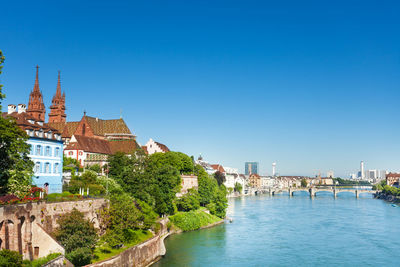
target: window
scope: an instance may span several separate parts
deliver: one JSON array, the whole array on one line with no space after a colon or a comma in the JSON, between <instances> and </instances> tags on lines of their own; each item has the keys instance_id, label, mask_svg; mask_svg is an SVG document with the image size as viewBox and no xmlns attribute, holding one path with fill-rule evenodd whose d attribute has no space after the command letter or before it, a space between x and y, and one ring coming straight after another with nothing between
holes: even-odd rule
<instances>
[{"instance_id":1,"label":"window","mask_svg":"<svg viewBox=\"0 0 400 267\"><path fill-rule=\"evenodd\" d=\"M80 150L79 155L82 156L83 154L82 150L81 152Z\"/></svg>"},{"instance_id":2,"label":"window","mask_svg":"<svg viewBox=\"0 0 400 267\"><path fill-rule=\"evenodd\" d=\"M58 157L59 155L59 148L57 148L59 147L55 148L55 155L53 156Z\"/></svg>"},{"instance_id":3,"label":"window","mask_svg":"<svg viewBox=\"0 0 400 267\"><path fill-rule=\"evenodd\" d=\"M54 173L59 173L59 165L57 162L54 166Z\"/></svg>"},{"instance_id":4,"label":"window","mask_svg":"<svg viewBox=\"0 0 400 267\"><path fill-rule=\"evenodd\" d=\"M73 155L73 151L69 151L68 155L69 153L69 155Z\"/></svg>"},{"instance_id":5,"label":"window","mask_svg":"<svg viewBox=\"0 0 400 267\"><path fill-rule=\"evenodd\" d=\"M50 163L46 162L45 165L45 173L50 173Z\"/></svg>"},{"instance_id":6,"label":"window","mask_svg":"<svg viewBox=\"0 0 400 267\"><path fill-rule=\"evenodd\" d=\"M46 153L45 154L46 156L50 156L50 148L48 145L46 148Z\"/></svg>"},{"instance_id":7,"label":"window","mask_svg":"<svg viewBox=\"0 0 400 267\"><path fill-rule=\"evenodd\" d=\"M40 171L40 162L36 162L35 165L35 173L39 173Z\"/></svg>"},{"instance_id":8,"label":"window","mask_svg":"<svg viewBox=\"0 0 400 267\"><path fill-rule=\"evenodd\" d=\"M36 155L41 155L42 153L41 149L41 145L37 145L36 148Z\"/></svg>"}]
</instances>

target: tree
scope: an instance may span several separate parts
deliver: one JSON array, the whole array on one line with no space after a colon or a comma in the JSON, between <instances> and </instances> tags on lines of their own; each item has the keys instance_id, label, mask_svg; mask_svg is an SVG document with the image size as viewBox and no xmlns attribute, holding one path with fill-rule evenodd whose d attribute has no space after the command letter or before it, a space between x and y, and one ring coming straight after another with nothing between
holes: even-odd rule
<instances>
[{"instance_id":1,"label":"tree","mask_svg":"<svg viewBox=\"0 0 400 267\"><path fill-rule=\"evenodd\" d=\"M15 251L13 251L6 249L1 249L0 252L0 267L20 267L24 266L21 264L23 263L22 259L22 255Z\"/></svg>"},{"instance_id":2,"label":"tree","mask_svg":"<svg viewBox=\"0 0 400 267\"><path fill-rule=\"evenodd\" d=\"M119 183L123 189L136 199L144 201L154 208L159 215L170 214L174 213L176 208L174 204L176 198L176 194L179 190L181 181L180 175L180 171L184 172L188 167L186 158L180 153L174 152L160 153L156 153L150 156L145 155L142 151L138 150L133 153L130 158L125 155L117 153L109 158L109 162L110 170L109 175ZM189 164L191 162L190 158L186 156L189 160Z\"/></svg>"},{"instance_id":3,"label":"tree","mask_svg":"<svg viewBox=\"0 0 400 267\"><path fill-rule=\"evenodd\" d=\"M28 139L28 135L21 129L17 125L14 119L8 117L4 118L0 115L0 194L20 192L24 190L27 179L30 185L33 172L33 163L28 156L31 147L26 142ZM0 49L0 73L1 75L2 65L4 61L4 57ZM6 96L1 92L2 87L0 84L0 111L1 109L1 101ZM10 178L14 179L12 183L13 186L10 189ZM14 186L22 184L21 188Z\"/></svg>"},{"instance_id":4,"label":"tree","mask_svg":"<svg viewBox=\"0 0 400 267\"><path fill-rule=\"evenodd\" d=\"M219 186L223 184L226 180L225 176L222 172L218 171L214 173L214 177L217 181Z\"/></svg>"},{"instance_id":5,"label":"tree","mask_svg":"<svg viewBox=\"0 0 400 267\"><path fill-rule=\"evenodd\" d=\"M93 171L97 173L101 173L102 169L99 164L95 164L90 166L89 167L88 169Z\"/></svg>"},{"instance_id":6,"label":"tree","mask_svg":"<svg viewBox=\"0 0 400 267\"><path fill-rule=\"evenodd\" d=\"M301 181L301 187L307 187L308 184L306 179L304 177Z\"/></svg>"},{"instance_id":7,"label":"tree","mask_svg":"<svg viewBox=\"0 0 400 267\"><path fill-rule=\"evenodd\" d=\"M112 195L110 198L110 205L101 211L101 227L107 230L103 238L111 247L118 245L135 241L136 237L134 230L139 229L145 230L150 228L156 223L157 215L150 209L148 205L143 202L137 201L125 193L118 195Z\"/></svg>"},{"instance_id":8,"label":"tree","mask_svg":"<svg viewBox=\"0 0 400 267\"><path fill-rule=\"evenodd\" d=\"M149 179L153 180L151 187L151 192L155 202L154 205L155 211L160 215L170 214L170 215L174 214L176 209L175 204L176 194L179 190L181 182L181 178L177 169L171 166L163 166L165 167L158 168L154 170L149 169Z\"/></svg>"},{"instance_id":9,"label":"tree","mask_svg":"<svg viewBox=\"0 0 400 267\"><path fill-rule=\"evenodd\" d=\"M104 194L106 190L102 185L98 179L97 177L97 173L91 170L86 170L81 176L73 175L66 189L72 193L73 193L77 194L81 188L85 189L89 188L89 194L94 195Z\"/></svg>"},{"instance_id":10,"label":"tree","mask_svg":"<svg viewBox=\"0 0 400 267\"><path fill-rule=\"evenodd\" d=\"M92 223L84 218L84 214L80 212L74 208L71 212L61 215L57 222L59 226L54 233L56 240L60 242L63 247L65 248L66 256L74 265L79 266L85 265L90 263L91 255L95 247L97 240L97 234L95 229Z\"/></svg>"},{"instance_id":11,"label":"tree","mask_svg":"<svg viewBox=\"0 0 400 267\"><path fill-rule=\"evenodd\" d=\"M241 193L243 188L242 184L241 184L237 182L236 182L234 186L234 191L237 192Z\"/></svg>"},{"instance_id":12,"label":"tree","mask_svg":"<svg viewBox=\"0 0 400 267\"><path fill-rule=\"evenodd\" d=\"M192 188L188 190L188 193L184 194L182 197L177 200L177 205L178 211L186 211L195 210L199 208L200 208L200 197L198 191Z\"/></svg>"},{"instance_id":13,"label":"tree","mask_svg":"<svg viewBox=\"0 0 400 267\"><path fill-rule=\"evenodd\" d=\"M196 174L198 177L198 190L200 197L200 203L202 206L206 206L209 210L211 214L215 215L223 219L225 216L227 206L227 200L226 196L227 192L226 188L222 183L219 187L217 180L214 178L209 176L205 171L200 165L196 165L194 169Z\"/></svg>"}]
</instances>

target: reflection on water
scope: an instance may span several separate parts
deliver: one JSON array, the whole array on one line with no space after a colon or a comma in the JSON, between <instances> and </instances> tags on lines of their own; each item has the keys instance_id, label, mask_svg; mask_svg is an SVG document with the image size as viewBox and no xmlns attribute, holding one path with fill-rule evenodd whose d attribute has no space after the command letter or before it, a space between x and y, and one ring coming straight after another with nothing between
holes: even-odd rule
<instances>
[{"instance_id":1,"label":"reflection on water","mask_svg":"<svg viewBox=\"0 0 400 267\"><path fill-rule=\"evenodd\" d=\"M390 204L380 200L373 199L371 194L361 194L358 200L353 193L341 192L335 200L330 192L319 192L316 198L311 199L307 192L296 192L294 197L290 197L285 193L272 197L266 195L231 199L228 211L228 216L234 219L234 222L208 229L170 236L166 241L167 255L153 266L319 266L323 265L330 266L398 266L397 256L400 250L400 229L397 225L400 221L400 208L394 208Z\"/></svg>"}]
</instances>

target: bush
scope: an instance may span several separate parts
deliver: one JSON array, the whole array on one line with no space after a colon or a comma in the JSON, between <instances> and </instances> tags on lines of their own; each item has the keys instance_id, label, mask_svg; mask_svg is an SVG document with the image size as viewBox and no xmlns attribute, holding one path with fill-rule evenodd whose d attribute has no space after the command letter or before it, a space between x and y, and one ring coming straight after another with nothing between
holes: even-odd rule
<instances>
[{"instance_id":1,"label":"bush","mask_svg":"<svg viewBox=\"0 0 400 267\"><path fill-rule=\"evenodd\" d=\"M0 267L22 267L22 255L15 251L7 250L8 249L4 249L0 250Z\"/></svg>"},{"instance_id":2,"label":"bush","mask_svg":"<svg viewBox=\"0 0 400 267\"><path fill-rule=\"evenodd\" d=\"M66 254L66 258L74 264L74 266L83 266L91 263L91 260L93 256L92 251L90 248L84 247L80 247Z\"/></svg>"},{"instance_id":3,"label":"bush","mask_svg":"<svg viewBox=\"0 0 400 267\"><path fill-rule=\"evenodd\" d=\"M179 211L184 211L197 210L199 207L200 209L200 197L198 191L194 189L189 189L189 192L176 201L176 204Z\"/></svg>"},{"instance_id":4,"label":"bush","mask_svg":"<svg viewBox=\"0 0 400 267\"><path fill-rule=\"evenodd\" d=\"M199 229L208 225L212 223L214 223L220 221L220 218L217 217L213 215L207 213L202 210L195 210L197 211L182 212L178 212L178 213L174 215L169 217L170 221L177 227L183 231L190 231Z\"/></svg>"},{"instance_id":5,"label":"bush","mask_svg":"<svg viewBox=\"0 0 400 267\"><path fill-rule=\"evenodd\" d=\"M122 188L114 179L106 177L107 176L98 176L97 179L97 183L107 190L108 188L108 192L111 194L120 194L123 192Z\"/></svg>"},{"instance_id":6,"label":"bush","mask_svg":"<svg viewBox=\"0 0 400 267\"><path fill-rule=\"evenodd\" d=\"M88 169L93 171L97 173L101 173L102 170L99 164L95 164L90 166L89 167Z\"/></svg>"},{"instance_id":7,"label":"bush","mask_svg":"<svg viewBox=\"0 0 400 267\"><path fill-rule=\"evenodd\" d=\"M27 260L23 261L23 266L26 267L40 267L63 254L59 253L52 253L44 257L43 257L36 259L32 261Z\"/></svg>"}]
</instances>

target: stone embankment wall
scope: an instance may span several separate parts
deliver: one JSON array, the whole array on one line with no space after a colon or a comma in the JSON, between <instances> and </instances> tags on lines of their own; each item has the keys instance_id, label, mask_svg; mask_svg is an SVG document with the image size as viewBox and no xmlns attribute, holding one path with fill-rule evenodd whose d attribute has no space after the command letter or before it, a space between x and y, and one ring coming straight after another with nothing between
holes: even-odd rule
<instances>
[{"instance_id":1,"label":"stone embankment wall","mask_svg":"<svg viewBox=\"0 0 400 267\"><path fill-rule=\"evenodd\" d=\"M161 256L165 255L166 251L164 244L164 240L170 233L167 229L167 225L168 219L164 219L160 222L161 226L161 230L157 235L150 239L140 244L126 250L118 255L106 260L96 263L85 266L88 267L132 267L130 266L141 267L148 266L158 260Z\"/></svg>"},{"instance_id":2,"label":"stone embankment wall","mask_svg":"<svg viewBox=\"0 0 400 267\"><path fill-rule=\"evenodd\" d=\"M106 199L90 199L88 200L50 203L42 202L27 203L23 204L7 205L0 207L0 249L8 249L16 251L23 255L24 259L33 259L46 256L50 253L57 252L64 253L64 248L53 239L50 234L57 226L57 219L63 214L70 212L75 208L85 214L85 217L94 223L97 228L99 224L99 216L98 211L107 204Z\"/></svg>"}]
</instances>

